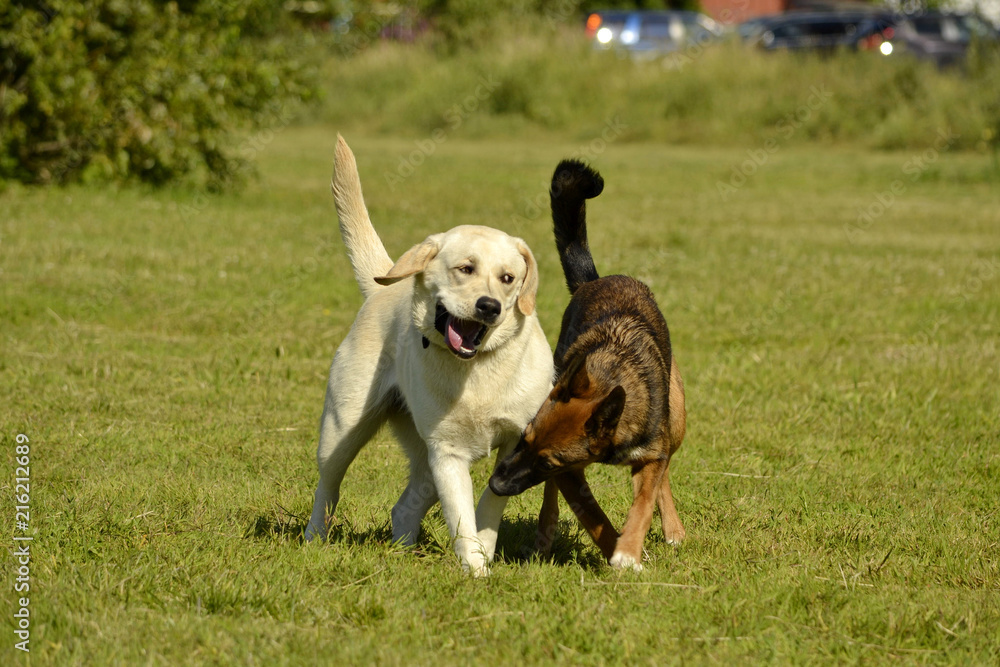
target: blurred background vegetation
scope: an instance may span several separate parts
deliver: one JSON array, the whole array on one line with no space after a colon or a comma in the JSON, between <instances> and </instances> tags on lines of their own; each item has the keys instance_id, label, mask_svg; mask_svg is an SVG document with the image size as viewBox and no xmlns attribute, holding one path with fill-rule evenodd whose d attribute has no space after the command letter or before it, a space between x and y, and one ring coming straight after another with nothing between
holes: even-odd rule
<instances>
[{"instance_id":1,"label":"blurred background vegetation","mask_svg":"<svg viewBox=\"0 0 1000 667\"><path fill-rule=\"evenodd\" d=\"M321 54L310 31L302 30L289 12L271 0L161 2L154 0L47 0L0 5L0 178L43 183L96 179L135 180L158 184L193 175L210 187L223 188L240 181L248 171L248 160L238 149L234 133L285 121L291 111L286 105L312 102L318 93L317 67Z\"/></svg>"},{"instance_id":2,"label":"blurred background vegetation","mask_svg":"<svg viewBox=\"0 0 1000 667\"><path fill-rule=\"evenodd\" d=\"M470 0L309 0L269 1L47 0L0 5L0 182L57 183L88 181L190 182L209 189L230 189L253 174L253 157L266 137L292 123L321 122L342 130L418 138L525 136L590 141L612 122L619 128L616 140L758 146L762 141L844 143L883 149L932 147L945 129L955 137L949 147L996 154L1000 129L1000 62L995 49L974 48L963 71L944 71L909 58L884 58L872 53L842 53L834 58L758 52L734 39L694 45L665 59L640 61L593 49L582 28L587 11L614 6L691 8L697 1L619 3L576 0L503 0L487 3Z\"/></svg>"}]
</instances>

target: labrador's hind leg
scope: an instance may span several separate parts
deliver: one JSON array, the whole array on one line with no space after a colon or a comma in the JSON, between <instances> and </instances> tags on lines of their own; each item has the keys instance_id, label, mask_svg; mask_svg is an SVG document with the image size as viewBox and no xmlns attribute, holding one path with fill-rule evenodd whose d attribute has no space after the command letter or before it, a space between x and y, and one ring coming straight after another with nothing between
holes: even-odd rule
<instances>
[{"instance_id":1,"label":"labrador's hind leg","mask_svg":"<svg viewBox=\"0 0 1000 667\"><path fill-rule=\"evenodd\" d=\"M341 483L348 467L361 449L376 433L382 421L377 415L360 413L352 420L346 420L329 410L329 404L323 415L317 457L319 472L319 480L314 498L314 503L311 517L305 533L305 540L310 541L316 538L322 540L326 539L331 519L338 505Z\"/></svg>"},{"instance_id":2,"label":"labrador's hind leg","mask_svg":"<svg viewBox=\"0 0 1000 667\"><path fill-rule=\"evenodd\" d=\"M409 458L409 479L405 489L391 512L392 519L393 541L409 546L415 543L419 535L421 522L428 511L438 500L438 494L428 462L426 445L418 433L409 412L391 416L390 423L394 433L404 448Z\"/></svg>"},{"instance_id":3,"label":"labrador's hind leg","mask_svg":"<svg viewBox=\"0 0 1000 667\"><path fill-rule=\"evenodd\" d=\"M305 532L305 540L326 539L331 518L338 505L341 484L347 469L363 446L372 438L386 419L394 401L393 388L379 384L379 350L364 350L350 336L341 344L331 366L321 421L317 458L319 477L311 518Z\"/></svg>"}]
</instances>

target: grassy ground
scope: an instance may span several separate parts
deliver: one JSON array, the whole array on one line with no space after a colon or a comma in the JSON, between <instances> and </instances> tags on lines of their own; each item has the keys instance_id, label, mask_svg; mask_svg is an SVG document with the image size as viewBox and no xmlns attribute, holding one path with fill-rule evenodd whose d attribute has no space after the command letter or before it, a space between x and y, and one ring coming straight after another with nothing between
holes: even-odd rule
<instances>
[{"instance_id":1,"label":"grassy ground","mask_svg":"<svg viewBox=\"0 0 1000 667\"><path fill-rule=\"evenodd\" d=\"M607 190L591 207L592 245L601 271L632 273L652 285L668 318L688 391L689 435L672 466L674 492L689 538L681 548L668 547L656 527L647 540L644 573L614 573L565 513L554 562L541 562L529 552L540 497L537 489L510 502L492 578L472 581L457 567L440 514L428 516L419 546L410 552L390 545L389 508L404 485L405 463L388 434L368 445L348 473L331 545L301 545L316 478L314 451L327 367L361 300L339 241L328 185L335 127L282 128L260 151L262 180L245 193L208 198L184 191L10 189L0 196L0 440L3 444L3 533L14 550L15 438L30 439L30 642L32 664L652 664L696 662L989 664L1000 660L1000 435L1000 190L989 157L940 147L893 153L763 143L749 150L588 141L472 141L450 133L430 151L413 141L351 134L375 224L395 256L428 234L466 221L494 225L525 237L541 267L540 317L552 343L566 298L545 210L545 184L558 158L581 153L605 174ZM594 487L611 518L621 523L631 498L624 469L594 468ZM5 558L3 664L15 659L16 561ZM489 474L485 461L473 473L479 489Z\"/></svg>"}]
</instances>

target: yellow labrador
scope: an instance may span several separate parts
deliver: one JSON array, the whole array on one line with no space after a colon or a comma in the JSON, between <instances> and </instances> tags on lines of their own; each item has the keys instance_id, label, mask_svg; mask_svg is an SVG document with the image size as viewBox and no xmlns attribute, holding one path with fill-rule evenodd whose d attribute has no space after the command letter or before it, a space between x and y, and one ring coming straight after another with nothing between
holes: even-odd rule
<instances>
[{"instance_id":1,"label":"yellow labrador","mask_svg":"<svg viewBox=\"0 0 1000 667\"><path fill-rule=\"evenodd\" d=\"M422 517L439 499L460 563L475 575L487 575L506 498L485 489L476 507L469 464L497 450L498 460L511 452L522 431L550 392L553 378L552 354L534 311L539 272L527 243L487 226L462 226L427 237L393 264L372 225L364 203L354 155L339 135L333 189L341 230L359 286L366 299L332 363L321 424L317 457L320 477L306 539L325 538L347 467L382 424L388 422L409 457L409 482L391 513L394 540L411 545L417 538Z\"/></svg>"}]
</instances>

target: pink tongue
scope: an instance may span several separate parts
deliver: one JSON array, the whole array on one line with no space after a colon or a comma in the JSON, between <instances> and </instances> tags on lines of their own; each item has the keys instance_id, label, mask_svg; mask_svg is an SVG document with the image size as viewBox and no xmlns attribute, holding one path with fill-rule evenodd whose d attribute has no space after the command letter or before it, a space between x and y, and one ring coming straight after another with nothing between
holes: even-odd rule
<instances>
[{"instance_id":1,"label":"pink tongue","mask_svg":"<svg viewBox=\"0 0 1000 667\"><path fill-rule=\"evenodd\" d=\"M451 350L458 351L462 349L471 350L475 347L474 340L480 329L481 325L476 322L463 320L450 316L447 323L446 330L446 341Z\"/></svg>"}]
</instances>

